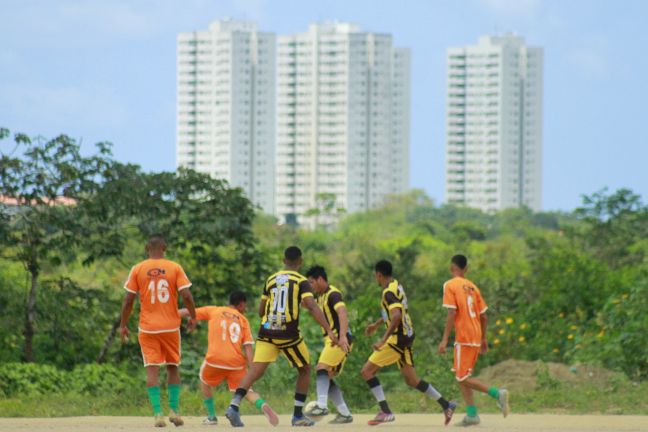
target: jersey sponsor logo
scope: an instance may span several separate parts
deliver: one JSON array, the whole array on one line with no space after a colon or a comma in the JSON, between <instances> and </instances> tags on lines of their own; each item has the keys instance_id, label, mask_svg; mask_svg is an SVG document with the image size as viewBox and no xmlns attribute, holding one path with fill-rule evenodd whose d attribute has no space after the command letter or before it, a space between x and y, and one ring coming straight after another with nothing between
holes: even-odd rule
<instances>
[{"instance_id":1,"label":"jersey sponsor logo","mask_svg":"<svg viewBox=\"0 0 648 432\"><path fill-rule=\"evenodd\" d=\"M160 277L165 275L165 269L159 268L153 268L148 270L147 275L149 277L155 278L156 277Z\"/></svg>"}]
</instances>

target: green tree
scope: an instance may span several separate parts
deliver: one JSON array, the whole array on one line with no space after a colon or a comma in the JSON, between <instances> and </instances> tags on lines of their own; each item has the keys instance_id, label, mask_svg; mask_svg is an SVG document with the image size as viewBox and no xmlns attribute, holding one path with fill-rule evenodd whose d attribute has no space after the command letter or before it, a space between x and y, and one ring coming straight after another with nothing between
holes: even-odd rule
<instances>
[{"instance_id":1,"label":"green tree","mask_svg":"<svg viewBox=\"0 0 648 432\"><path fill-rule=\"evenodd\" d=\"M0 155L0 194L5 205L1 207L2 239L11 252L6 258L21 262L30 276L30 285L25 308L24 327L24 360L30 362L34 360L33 341L34 336L40 275L44 264L56 266L65 260L72 260L86 230L82 223L82 203L96 192L101 175L111 162L110 146L105 143L97 144L97 154L87 157L81 154L79 145L72 139L64 135L48 140L40 137L33 139L24 134L14 134L12 149ZM10 134L9 130L0 128L0 141L6 140Z\"/></svg>"}]
</instances>

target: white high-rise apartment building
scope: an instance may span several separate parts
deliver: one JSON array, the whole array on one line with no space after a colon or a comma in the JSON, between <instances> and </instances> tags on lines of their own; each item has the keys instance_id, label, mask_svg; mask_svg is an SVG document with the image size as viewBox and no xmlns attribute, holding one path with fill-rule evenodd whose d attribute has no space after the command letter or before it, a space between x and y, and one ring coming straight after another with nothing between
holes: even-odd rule
<instances>
[{"instance_id":1,"label":"white high-rise apartment building","mask_svg":"<svg viewBox=\"0 0 648 432\"><path fill-rule=\"evenodd\" d=\"M449 49L447 53L447 87L446 198L449 203L463 204L490 212L505 208L526 206L535 211L541 210L542 202L541 176L542 162L543 48L526 47L523 38L510 34L502 36L483 36L477 45Z\"/></svg>"},{"instance_id":2,"label":"white high-rise apartment building","mask_svg":"<svg viewBox=\"0 0 648 432\"><path fill-rule=\"evenodd\" d=\"M177 42L177 130L176 161L177 167L189 167L217 178L225 179L233 186L241 187L252 201L268 213L274 213L275 131L275 109L276 39L274 33L258 32L254 23L225 20L212 23L207 31L180 33Z\"/></svg>"},{"instance_id":3,"label":"white high-rise apartment building","mask_svg":"<svg viewBox=\"0 0 648 432\"><path fill-rule=\"evenodd\" d=\"M386 195L406 191L409 185L409 122L410 50L393 47L391 35L363 32L355 25L344 23L312 24L307 33L279 36L278 59L278 104L276 194L276 214L282 222L314 223L307 216L309 210L323 206L317 199L323 195L336 197L333 207L351 212L368 209L383 203Z\"/></svg>"}]
</instances>

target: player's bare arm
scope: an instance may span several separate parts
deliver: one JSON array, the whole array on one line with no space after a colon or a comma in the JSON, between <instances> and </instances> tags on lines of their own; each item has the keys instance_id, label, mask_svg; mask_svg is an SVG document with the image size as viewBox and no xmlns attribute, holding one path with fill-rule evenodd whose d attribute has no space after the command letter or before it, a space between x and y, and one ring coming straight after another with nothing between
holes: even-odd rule
<instances>
[{"instance_id":1,"label":"player's bare arm","mask_svg":"<svg viewBox=\"0 0 648 432\"><path fill-rule=\"evenodd\" d=\"M339 342L337 337L327 322L325 317L323 313L312 296L306 296L302 301L302 306L306 308L320 326L324 329L334 345L338 345Z\"/></svg>"},{"instance_id":2,"label":"player's bare arm","mask_svg":"<svg viewBox=\"0 0 648 432\"><path fill-rule=\"evenodd\" d=\"M384 322L383 318L382 317L375 322L368 324L364 332L365 336L370 336L375 333L375 332Z\"/></svg>"},{"instance_id":3,"label":"player's bare arm","mask_svg":"<svg viewBox=\"0 0 648 432\"><path fill-rule=\"evenodd\" d=\"M186 327L188 332L195 330L197 324L196 315L195 305L192 294L188 288L180 290L182 298L183 304L189 312L189 320Z\"/></svg>"},{"instance_id":4,"label":"player's bare arm","mask_svg":"<svg viewBox=\"0 0 648 432\"><path fill-rule=\"evenodd\" d=\"M121 319L120 334L122 343L124 343L128 340L129 331L127 327L127 324L133 309L136 294L127 291L122 304L121 313Z\"/></svg>"},{"instance_id":5,"label":"player's bare arm","mask_svg":"<svg viewBox=\"0 0 648 432\"><path fill-rule=\"evenodd\" d=\"M481 312L480 317L480 321L482 333L481 344L481 353L484 354L488 351L487 332L488 318L486 314Z\"/></svg>"},{"instance_id":6,"label":"player's bare arm","mask_svg":"<svg viewBox=\"0 0 648 432\"><path fill-rule=\"evenodd\" d=\"M252 366L252 365L254 358L254 349L251 344L246 344L244 345L243 346L243 354L245 354L245 359L247 362L247 366L249 370Z\"/></svg>"},{"instance_id":7,"label":"player's bare arm","mask_svg":"<svg viewBox=\"0 0 648 432\"><path fill-rule=\"evenodd\" d=\"M382 338L379 342L373 344L373 349L377 351L381 349L386 343L389 338L400 324L402 317L402 311L398 306L390 310L390 318L391 320L389 325Z\"/></svg>"},{"instance_id":8,"label":"player's bare arm","mask_svg":"<svg viewBox=\"0 0 648 432\"><path fill-rule=\"evenodd\" d=\"M449 337L454 327L455 320L456 314L456 309L449 308L447 312L447 318L445 327L442 339L438 347L438 351L441 355L446 353L446 349L448 342Z\"/></svg>"},{"instance_id":9,"label":"player's bare arm","mask_svg":"<svg viewBox=\"0 0 648 432\"><path fill-rule=\"evenodd\" d=\"M340 346L345 353L349 353L349 344L347 336L348 330L349 329L348 322L348 316L347 311L345 306L341 306L336 309L338 316L340 327L340 332L338 345Z\"/></svg>"},{"instance_id":10,"label":"player's bare arm","mask_svg":"<svg viewBox=\"0 0 648 432\"><path fill-rule=\"evenodd\" d=\"M260 301L258 313L259 317L263 318L264 314L265 316L265 311L266 307L267 299L263 299Z\"/></svg>"}]
</instances>

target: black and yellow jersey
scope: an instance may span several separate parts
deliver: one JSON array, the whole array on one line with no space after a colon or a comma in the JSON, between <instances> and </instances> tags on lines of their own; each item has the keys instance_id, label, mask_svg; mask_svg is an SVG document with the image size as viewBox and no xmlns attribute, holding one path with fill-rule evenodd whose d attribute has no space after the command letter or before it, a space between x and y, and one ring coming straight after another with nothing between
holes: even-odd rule
<instances>
[{"instance_id":1,"label":"black and yellow jersey","mask_svg":"<svg viewBox=\"0 0 648 432\"><path fill-rule=\"evenodd\" d=\"M321 310L322 310L329 325L333 330L338 338L340 334L340 324L338 312L337 313L338 308L345 306L342 297L341 291L330 285L324 293L317 295L317 302ZM351 342L351 332L349 328L347 334L347 338L350 344ZM322 328L322 334L326 337L326 331Z\"/></svg>"},{"instance_id":2,"label":"black and yellow jersey","mask_svg":"<svg viewBox=\"0 0 648 432\"><path fill-rule=\"evenodd\" d=\"M261 321L261 327L259 331L259 338L272 339L296 339L300 337L299 324L300 304L305 297L313 296L311 287L306 277L295 271L283 270L274 274L267 279L261 299L266 301L264 315Z\"/></svg>"},{"instance_id":3,"label":"black and yellow jersey","mask_svg":"<svg viewBox=\"0 0 648 432\"><path fill-rule=\"evenodd\" d=\"M412 345L415 335L412 321L408 311L408 304L406 295L402 286L394 278L387 287L383 289L381 302L382 310L382 317L387 327L389 327L391 320L390 311L395 308L401 308L402 314L401 322L394 331L393 335L397 336L397 345L401 347L408 347Z\"/></svg>"}]
</instances>

